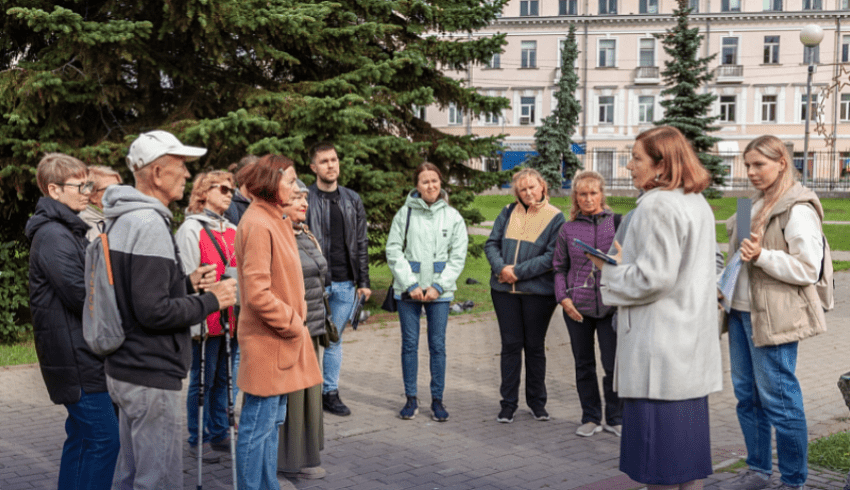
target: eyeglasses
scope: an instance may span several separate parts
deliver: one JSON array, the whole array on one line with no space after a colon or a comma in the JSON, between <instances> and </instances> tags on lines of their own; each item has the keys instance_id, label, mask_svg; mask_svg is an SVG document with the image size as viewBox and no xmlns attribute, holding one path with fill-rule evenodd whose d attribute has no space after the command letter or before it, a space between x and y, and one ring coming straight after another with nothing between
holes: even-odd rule
<instances>
[{"instance_id":1,"label":"eyeglasses","mask_svg":"<svg viewBox=\"0 0 850 490\"><path fill-rule=\"evenodd\" d=\"M87 194L92 192L94 188L94 182L89 181L84 183L74 184L68 183L56 184L65 187L65 186L72 187L76 187L80 194Z\"/></svg>"},{"instance_id":2,"label":"eyeglasses","mask_svg":"<svg viewBox=\"0 0 850 490\"><path fill-rule=\"evenodd\" d=\"M234 189L226 185L220 184L217 184L210 186L210 189L216 188L220 188L219 189L222 194L232 194L234 190Z\"/></svg>"}]
</instances>

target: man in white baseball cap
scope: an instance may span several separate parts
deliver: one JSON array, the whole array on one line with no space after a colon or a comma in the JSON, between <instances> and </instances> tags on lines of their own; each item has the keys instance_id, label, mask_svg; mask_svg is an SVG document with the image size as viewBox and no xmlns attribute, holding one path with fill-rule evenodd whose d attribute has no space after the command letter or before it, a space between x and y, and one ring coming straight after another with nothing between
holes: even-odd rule
<instances>
[{"instance_id":1,"label":"man in white baseball cap","mask_svg":"<svg viewBox=\"0 0 850 490\"><path fill-rule=\"evenodd\" d=\"M105 359L106 384L112 401L119 406L120 453L116 470L116 487L122 490L158 488L183 489L182 447L180 426L182 413L181 388L191 362L191 344L190 327L201 322L210 314L235 304L236 286L232 279L215 282L214 265L202 266L190 274L183 270L171 231L172 212L168 209L169 204L182 198L186 180L190 175L184 162L205 155L206 149L184 145L170 133L158 130L142 134L132 143L127 158L128 167L133 171L136 186L112 185L105 191L103 199L115 283L116 299L126 337L122 345Z\"/></svg>"}]
</instances>

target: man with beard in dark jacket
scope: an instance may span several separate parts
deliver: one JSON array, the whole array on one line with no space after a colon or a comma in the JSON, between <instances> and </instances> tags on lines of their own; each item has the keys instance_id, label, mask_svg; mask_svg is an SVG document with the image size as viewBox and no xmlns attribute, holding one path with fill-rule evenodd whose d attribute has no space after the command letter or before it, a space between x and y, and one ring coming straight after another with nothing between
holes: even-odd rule
<instances>
[{"instance_id":1,"label":"man with beard in dark jacket","mask_svg":"<svg viewBox=\"0 0 850 490\"><path fill-rule=\"evenodd\" d=\"M58 489L108 489L111 485L119 447L118 422L107 390L103 358L93 353L85 341L82 332L82 317L86 295L84 270L87 224L76 214L86 208L94 184L87 180L87 169L84 163L73 157L58 153L47 153L37 166L37 182L44 196L38 200L35 212L26 225L25 232L31 243L29 266L30 300L36 350L41 370L50 398L54 403L65 405L68 415L65 425L67 437L63 447L59 473Z\"/></svg>"}]
</instances>

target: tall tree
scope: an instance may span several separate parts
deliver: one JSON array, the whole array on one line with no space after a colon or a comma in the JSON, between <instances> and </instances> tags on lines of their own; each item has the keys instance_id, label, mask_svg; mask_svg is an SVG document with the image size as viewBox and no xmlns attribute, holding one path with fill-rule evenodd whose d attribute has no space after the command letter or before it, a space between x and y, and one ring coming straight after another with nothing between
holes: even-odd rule
<instances>
[{"instance_id":1,"label":"tall tree","mask_svg":"<svg viewBox=\"0 0 850 490\"><path fill-rule=\"evenodd\" d=\"M559 189L563 178L572 178L581 167L581 163L572 150L572 137L578 124L581 107L575 95L578 85L578 75L574 65L579 54L575 33L575 25L571 23L567 39L563 43L561 54L560 76L555 94L557 105L550 115L545 118L535 132L535 139L538 155L528 160L528 166L538 169L546 180L551 189Z\"/></svg>"},{"instance_id":2,"label":"tall tree","mask_svg":"<svg viewBox=\"0 0 850 490\"><path fill-rule=\"evenodd\" d=\"M471 113L497 113L509 103L506 99L484 96L445 75L442 70L464 70L471 63L487 60L505 44L503 34L489 38L443 37L438 33L475 31L492 23L505 1L467 0L345 0L330 2L307 0L193 0L124 2L113 0L2 0L0 66L0 213L9 231L20 231L36 197L32 169L47 151L67 152L91 164L104 164L122 168L126 148L138 133L158 128L172 131L190 144L203 145L211 150L190 172L206 167L220 168L248 153L281 153L295 158L300 173L308 174L305 150L316 141L331 140L337 144L342 161L341 183L361 192L369 214L371 238L380 245L394 211L402 204L411 169L427 159L452 177L453 205L468 203L474 190L491 185L499 177L471 170L461 162L493 152L496 139L445 135L414 115L413 106L447 106L450 102Z\"/></svg>"},{"instance_id":3,"label":"tall tree","mask_svg":"<svg viewBox=\"0 0 850 490\"><path fill-rule=\"evenodd\" d=\"M712 79L713 75L708 66L717 54L704 57L699 57L699 50L704 37L700 35L698 28L691 28L689 23L691 10L688 6L687 0L678 0L678 7L673 13L677 24L664 34L658 35L668 56L663 75L666 88L660 92L665 99L660 103L665 110L664 118L654 122L657 126L666 125L677 127L692 144L700 160L712 177L712 186L705 191L706 197L720 197L721 193L715 188L724 184L725 172L720 156L708 153L721 138L708 135L718 129L714 124L719 116L710 116L711 108L718 95L709 92L699 93L699 89Z\"/></svg>"}]
</instances>

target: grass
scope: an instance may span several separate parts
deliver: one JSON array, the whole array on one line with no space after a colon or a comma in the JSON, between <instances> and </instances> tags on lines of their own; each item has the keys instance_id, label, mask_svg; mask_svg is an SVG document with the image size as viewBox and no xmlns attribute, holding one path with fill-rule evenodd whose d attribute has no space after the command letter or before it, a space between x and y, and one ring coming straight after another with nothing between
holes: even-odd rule
<instances>
[{"instance_id":1,"label":"grass","mask_svg":"<svg viewBox=\"0 0 850 490\"><path fill-rule=\"evenodd\" d=\"M850 468L850 433L846 432L841 432L817 440L809 444L808 451L808 459L810 464L826 468L841 473L847 473Z\"/></svg>"},{"instance_id":2,"label":"grass","mask_svg":"<svg viewBox=\"0 0 850 490\"><path fill-rule=\"evenodd\" d=\"M29 339L24 341L12 344L0 344L0 366L6 366L37 363L38 362L35 351L34 342L30 335Z\"/></svg>"},{"instance_id":3,"label":"grass","mask_svg":"<svg viewBox=\"0 0 850 490\"><path fill-rule=\"evenodd\" d=\"M850 270L850 261L839 261L833 260L833 264L834 270L835 272L847 270Z\"/></svg>"}]
</instances>

